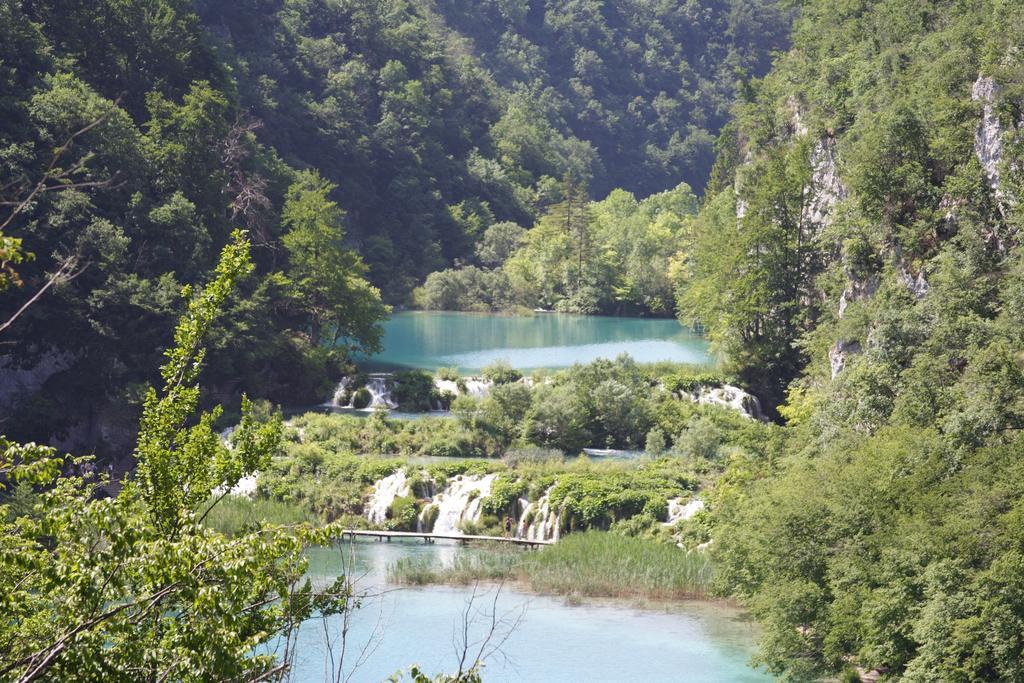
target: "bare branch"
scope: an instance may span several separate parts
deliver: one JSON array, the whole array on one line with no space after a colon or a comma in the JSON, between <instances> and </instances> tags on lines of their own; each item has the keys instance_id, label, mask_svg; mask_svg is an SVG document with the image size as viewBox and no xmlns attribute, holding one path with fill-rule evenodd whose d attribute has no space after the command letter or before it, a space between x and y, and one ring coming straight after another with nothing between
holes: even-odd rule
<instances>
[{"instance_id":1,"label":"bare branch","mask_svg":"<svg viewBox=\"0 0 1024 683\"><path fill-rule=\"evenodd\" d=\"M63 284L72 281L80 275L87 269L89 264L87 264L77 271L73 273L70 272L77 264L77 257L68 257L61 265L58 269L37 292L22 305L9 319L0 325L0 334L4 333L26 310L42 297L45 292L52 287L58 284Z\"/></svg>"},{"instance_id":2,"label":"bare branch","mask_svg":"<svg viewBox=\"0 0 1024 683\"><path fill-rule=\"evenodd\" d=\"M67 179L73 174L82 170L83 164L77 164L67 171L57 170L56 165L59 160L73 145L76 140L104 122L118 109L122 98L120 96L106 112L93 121L69 136L62 145L55 150L41 177L27 195L22 198L5 201L4 205L15 205L10 214L0 225L0 232L7 228L17 215L24 211L40 193L57 190L74 188L74 184L49 185L52 181ZM82 183L79 187L93 187L112 182L112 180L105 181L93 181L88 184Z\"/></svg>"}]
</instances>

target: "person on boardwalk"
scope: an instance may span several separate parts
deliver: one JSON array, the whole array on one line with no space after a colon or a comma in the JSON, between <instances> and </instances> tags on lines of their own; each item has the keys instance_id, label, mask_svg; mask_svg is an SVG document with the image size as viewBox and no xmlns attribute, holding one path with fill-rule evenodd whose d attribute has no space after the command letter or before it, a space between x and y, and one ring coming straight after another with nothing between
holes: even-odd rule
<instances>
[{"instance_id":1,"label":"person on boardwalk","mask_svg":"<svg viewBox=\"0 0 1024 683\"><path fill-rule=\"evenodd\" d=\"M506 517L504 525L504 530L506 538L510 537L513 529L513 521L511 517Z\"/></svg>"}]
</instances>

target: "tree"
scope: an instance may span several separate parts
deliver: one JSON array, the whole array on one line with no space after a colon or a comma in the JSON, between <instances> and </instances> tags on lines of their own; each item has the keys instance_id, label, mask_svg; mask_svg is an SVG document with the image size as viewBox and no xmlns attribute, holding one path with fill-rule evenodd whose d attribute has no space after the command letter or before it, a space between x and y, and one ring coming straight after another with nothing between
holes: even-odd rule
<instances>
[{"instance_id":1,"label":"tree","mask_svg":"<svg viewBox=\"0 0 1024 683\"><path fill-rule=\"evenodd\" d=\"M488 267L497 268L504 264L508 259L519 247L526 232L523 228L513 222L498 222L487 228L481 240L476 247L476 255L482 265Z\"/></svg>"},{"instance_id":2,"label":"tree","mask_svg":"<svg viewBox=\"0 0 1024 683\"><path fill-rule=\"evenodd\" d=\"M739 198L730 187L709 200L699 218L694 222L692 239L684 248L685 265L678 270L677 301L681 320L703 324L734 367L760 397L773 406L781 402L786 385L797 375L801 358L795 343L807 318L816 314L812 306L803 306L818 270L814 243L803 211L810 181L807 145L800 142L770 150L744 170Z\"/></svg>"},{"instance_id":3,"label":"tree","mask_svg":"<svg viewBox=\"0 0 1024 683\"><path fill-rule=\"evenodd\" d=\"M567 173L562 183L562 200L550 208L524 238L524 246L509 259L506 270L521 299L543 306L556 306L578 312L595 312L597 303L584 296L588 286L598 279L592 271L596 267L595 246L591 230L590 207L584 186L573 176Z\"/></svg>"},{"instance_id":4,"label":"tree","mask_svg":"<svg viewBox=\"0 0 1024 683\"><path fill-rule=\"evenodd\" d=\"M366 267L356 253L342 246L344 232L342 224L343 214L338 205L327 196L336 188L314 171L304 171L289 189L282 215L283 224L289 229L282 240L290 258L287 276L293 302L304 313L311 342L314 346L321 344L326 327L332 345L343 339L371 352L378 348L382 331L378 324L390 311L380 300L380 292L365 280Z\"/></svg>"},{"instance_id":5,"label":"tree","mask_svg":"<svg viewBox=\"0 0 1024 683\"><path fill-rule=\"evenodd\" d=\"M135 454L139 468L114 499L95 496L107 479L88 474L61 476L61 470L89 471L89 458L56 457L54 449L0 439L0 473L5 481L32 484L40 491L32 513L9 521L9 505L0 506L0 608L6 616L0 625L0 675L6 679L155 680L269 679L287 671L289 651L281 657L263 646L281 633L290 644L295 627L314 612L335 613L347 608L348 595L341 582L316 595L302 579L306 566L302 548L308 543L324 542L333 530L263 526L229 539L203 525L206 515L242 477L263 468L281 445L280 418L258 423L251 403L243 398L243 417L229 449L212 429L221 409L196 414L204 338L239 278L250 270L247 241L237 232L223 252L213 280L204 289L183 288L188 303L161 371L163 389L147 391Z\"/></svg>"}]
</instances>

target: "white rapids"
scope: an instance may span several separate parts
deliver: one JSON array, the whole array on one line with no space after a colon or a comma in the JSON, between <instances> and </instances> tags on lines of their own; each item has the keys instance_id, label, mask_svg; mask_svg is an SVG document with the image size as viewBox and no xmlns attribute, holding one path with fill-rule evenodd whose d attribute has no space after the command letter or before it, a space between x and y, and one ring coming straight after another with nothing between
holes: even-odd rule
<instances>
[{"instance_id":1,"label":"white rapids","mask_svg":"<svg viewBox=\"0 0 1024 683\"><path fill-rule=\"evenodd\" d=\"M385 478L376 482L374 490L364 508L368 521L375 524L382 524L387 518L387 513L396 498L409 495L410 489L405 471L400 468L399 470Z\"/></svg>"},{"instance_id":2,"label":"white rapids","mask_svg":"<svg viewBox=\"0 0 1024 683\"><path fill-rule=\"evenodd\" d=\"M516 534L517 538L540 541L559 540L561 522L559 511L552 509L550 502L550 488L535 502L530 502L522 498L519 501L522 511Z\"/></svg>"},{"instance_id":3,"label":"white rapids","mask_svg":"<svg viewBox=\"0 0 1024 683\"><path fill-rule=\"evenodd\" d=\"M683 503L681 498L668 499L668 516L665 525L672 525L681 520L686 520L691 518L699 512L704 509L705 505L703 501L699 499L690 500L689 502Z\"/></svg>"},{"instance_id":4,"label":"white rapids","mask_svg":"<svg viewBox=\"0 0 1024 683\"><path fill-rule=\"evenodd\" d=\"M498 475L491 474L482 476L458 475L449 480L445 488L433 498L433 505L437 506L438 513L432 532L440 534L462 534L461 524L466 521L478 522L481 516L481 504L484 497L490 496L491 486Z\"/></svg>"}]
</instances>

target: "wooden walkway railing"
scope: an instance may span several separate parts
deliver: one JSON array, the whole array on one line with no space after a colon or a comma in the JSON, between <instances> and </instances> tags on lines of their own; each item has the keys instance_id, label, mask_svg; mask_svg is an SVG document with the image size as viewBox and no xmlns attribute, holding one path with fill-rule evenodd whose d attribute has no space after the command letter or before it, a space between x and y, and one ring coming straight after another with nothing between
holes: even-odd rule
<instances>
[{"instance_id":1,"label":"wooden walkway railing","mask_svg":"<svg viewBox=\"0 0 1024 683\"><path fill-rule=\"evenodd\" d=\"M533 540L521 538L496 536L452 534L374 530L353 530L342 530L342 538L370 537L389 542L393 538L415 538L422 539L427 543L431 543L438 539L457 541L464 544L473 541L507 543L521 546L534 547L554 544L554 540Z\"/></svg>"}]
</instances>

